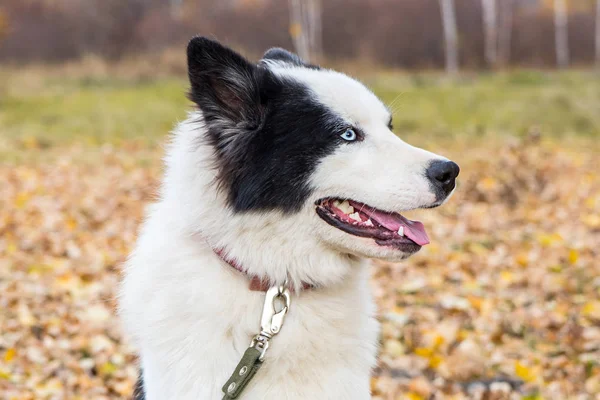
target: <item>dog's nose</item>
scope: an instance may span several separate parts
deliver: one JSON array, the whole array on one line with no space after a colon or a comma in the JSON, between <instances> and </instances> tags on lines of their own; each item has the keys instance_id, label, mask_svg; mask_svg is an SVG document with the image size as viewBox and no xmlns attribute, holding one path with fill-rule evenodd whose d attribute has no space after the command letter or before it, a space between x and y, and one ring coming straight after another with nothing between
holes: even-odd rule
<instances>
[{"instance_id":1,"label":"dog's nose","mask_svg":"<svg viewBox=\"0 0 600 400\"><path fill-rule=\"evenodd\" d=\"M450 194L455 187L456 178L459 174L460 170L459 166L455 163L451 161L436 160L429 166L426 172L427 176L435 187L441 189L446 196Z\"/></svg>"}]
</instances>

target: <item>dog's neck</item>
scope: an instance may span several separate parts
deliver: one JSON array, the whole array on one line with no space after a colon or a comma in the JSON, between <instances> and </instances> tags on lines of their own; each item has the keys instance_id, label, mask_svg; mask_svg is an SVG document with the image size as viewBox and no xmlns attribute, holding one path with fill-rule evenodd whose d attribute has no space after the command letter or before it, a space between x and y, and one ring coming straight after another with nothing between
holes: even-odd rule
<instances>
[{"instance_id":1,"label":"dog's neck","mask_svg":"<svg viewBox=\"0 0 600 400\"><path fill-rule=\"evenodd\" d=\"M246 276L249 281L249 290L253 291L257 291L264 292L268 291L271 287L276 286L276 283L272 282L267 279L258 277L259 276L250 275L243 265L235 259L228 256L226 250L223 248L219 248L217 249L213 248L213 252L223 261L237 271ZM301 290L306 290L313 289L316 287L308 282L303 282L302 285Z\"/></svg>"}]
</instances>

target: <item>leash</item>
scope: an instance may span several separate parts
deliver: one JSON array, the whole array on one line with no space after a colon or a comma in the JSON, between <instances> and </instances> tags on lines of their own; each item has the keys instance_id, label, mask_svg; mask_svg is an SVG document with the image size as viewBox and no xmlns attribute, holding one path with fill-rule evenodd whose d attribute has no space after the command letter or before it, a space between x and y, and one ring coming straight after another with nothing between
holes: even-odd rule
<instances>
[{"instance_id":1,"label":"leash","mask_svg":"<svg viewBox=\"0 0 600 400\"><path fill-rule=\"evenodd\" d=\"M290 308L291 302L290 292L285 284L278 286L273 286L266 291L261 320L261 331L252 340L249 347L245 352L232 374L222 388L224 395L222 400L229 400L238 398L262 365L271 339L280 332L285 317Z\"/></svg>"}]
</instances>

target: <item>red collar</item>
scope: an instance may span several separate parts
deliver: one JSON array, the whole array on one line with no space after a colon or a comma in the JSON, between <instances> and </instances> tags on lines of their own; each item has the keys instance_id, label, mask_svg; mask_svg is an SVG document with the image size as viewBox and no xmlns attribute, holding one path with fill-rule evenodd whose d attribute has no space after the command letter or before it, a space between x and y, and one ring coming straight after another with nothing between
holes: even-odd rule
<instances>
[{"instance_id":1,"label":"red collar","mask_svg":"<svg viewBox=\"0 0 600 400\"><path fill-rule=\"evenodd\" d=\"M229 258L225 253L224 249L222 248L217 249L213 248L214 253L223 261L241 273L249 277L250 279L249 289L252 291L258 291L265 292L269 290L274 285L268 280L262 279L257 276L248 275L248 272L239 264L237 260L233 258ZM315 286L309 283L303 282L301 290L313 289Z\"/></svg>"}]
</instances>

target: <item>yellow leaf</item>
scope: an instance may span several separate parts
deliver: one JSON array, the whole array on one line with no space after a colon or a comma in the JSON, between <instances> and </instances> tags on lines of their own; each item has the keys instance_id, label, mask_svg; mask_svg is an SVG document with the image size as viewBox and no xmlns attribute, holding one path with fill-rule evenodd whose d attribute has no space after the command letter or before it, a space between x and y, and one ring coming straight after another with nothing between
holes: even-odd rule
<instances>
[{"instance_id":1,"label":"yellow leaf","mask_svg":"<svg viewBox=\"0 0 600 400\"><path fill-rule=\"evenodd\" d=\"M378 379L380 378L376 377L371 377L370 384L371 391L372 393L376 391L377 387Z\"/></svg>"},{"instance_id":2,"label":"yellow leaf","mask_svg":"<svg viewBox=\"0 0 600 400\"><path fill-rule=\"evenodd\" d=\"M12 254L16 253L18 249L15 243L11 241L11 242L8 243L7 246L6 250L9 255Z\"/></svg>"},{"instance_id":3,"label":"yellow leaf","mask_svg":"<svg viewBox=\"0 0 600 400\"><path fill-rule=\"evenodd\" d=\"M573 249L569 250L568 259L571 264L575 264L577 261L579 257L579 254L577 250Z\"/></svg>"},{"instance_id":4,"label":"yellow leaf","mask_svg":"<svg viewBox=\"0 0 600 400\"><path fill-rule=\"evenodd\" d=\"M98 372L102 375L110 375L114 374L117 370L117 367L113 364L109 362L106 362L99 367Z\"/></svg>"},{"instance_id":5,"label":"yellow leaf","mask_svg":"<svg viewBox=\"0 0 600 400\"><path fill-rule=\"evenodd\" d=\"M596 228L600 228L600 215L596 214L590 214L582 217L582 222L588 227L596 229Z\"/></svg>"},{"instance_id":6,"label":"yellow leaf","mask_svg":"<svg viewBox=\"0 0 600 400\"><path fill-rule=\"evenodd\" d=\"M563 269L561 265L556 264L549 267L548 268L551 272L558 273L562 272Z\"/></svg>"},{"instance_id":7,"label":"yellow leaf","mask_svg":"<svg viewBox=\"0 0 600 400\"><path fill-rule=\"evenodd\" d=\"M596 196L598 197L588 197L585 201L585 206L590 209L595 209L597 206L597 204L600 205L600 196Z\"/></svg>"},{"instance_id":8,"label":"yellow leaf","mask_svg":"<svg viewBox=\"0 0 600 400\"><path fill-rule=\"evenodd\" d=\"M433 349L439 349L439 348L444 342L444 337L440 336L442 335L437 335L434 340L433 347Z\"/></svg>"},{"instance_id":9,"label":"yellow leaf","mask_svg":"<svg viewBox=\"0 0 600 400\"><path fill-rule=\"evenodd\" d=\"M77 226L77 222L74 218L69 216L66 220L66 225L69 231L71 231L75 230Z\"/></svg>"},{"instance_id":10,"label":"yellow leaf","mask_svg":"<svg viewBox=\"0 0 600 400\"><path fill-rule=\"evenodd\" d=\"M6 350L4 357L5 362L9 362L13 360L16 354L16 350L14 348L10 348Z\"/></svg>"},{"instance_id":11,"label":"yellow leaf","mask_svg":"<svg viewBox=\"0 0 600 400\"><path fill-rule=\"evenodd\" d=\"M471 332L467 330L463 329L460 329L458 333L457 338L462 341L469 337L471 334Z\"/></svg>"},{"instance_id":12,"label":"yellow leaf","mask_svg":"<svg viewBox=\"0 0 600 400\"><path fill-rule=\"evenodd\" d=\"M392 356L397 357L398 357L404 354L404 347L399 341L395 340L387 340L385 344L385 351Z\"/></svg>"},{"instance_id":13,"label":"yellow leaf","mask_svg":"<svg viewBox=\"0 0 600 400\"><path fill-rule=\"evenodd\" d=\"M524 253L520 253L516 258L516 261L520 266L525 267L527 266L529 262L529 258L528 254Z\"/></svg>"},{"instance_id":14,"label":"yellow leaf","mask_svg":"<svg viewBox=\"0 0 600 400\"><path fill-rule=\"evenodd\" d=\"M582 315L586 317L590 317L596 319L600 319L600 301L589 301L584 304L581 311Z\"/></svg>"},{"instance_id":15,"label":"yellow leaf","mask_svg":"<svg viewBox=\"0 0 600 400\"><path fill-rule=\"evenodd\" d=\"M30 198L29 194L27 193L22 192L17 195L14 201L14 203L15 207L20 209L24 207L26 205Z\"/></svg>"},{"instance_id":16,"label":"yellow leaf","mask_svg":"<svg viewBox=\"0 0 600 400\"><path fill-rule=\"evenodd\" d=\"M507 270L500 272L500 276L501 280L507 283L511 283L513 280L513 274L509 271L505 271Z\"/></svg>"},{"instance_id":17,"label":"yellow leaf","mask_svg":"<svg viewBox=\"0 0 600 400\"><path fill-rule=\"evenodd\" d=\"M535 373L528 367L516 360L515 365L515 374L524 381L527 382L531 382L535 380L536 378Z\"/></svg>"},{"instance_id":18,"label":"yellow leaf","mask_svg":"<svg viewBox=\"0 0 600 400\"><path fill-rule=\"evenodd\" d=\"M436 354L433 354L429 359L429 367L433 368L431 369L436 369L441 363L443 360L443 359L440 355Z\"/></svg>"},{"instance_id":19,"label":"yellow leaf","mask_svg":"<svg viewBox=\"0 0 600 400\"><path fill-rule=\"evenodd\" d=\"M413 392L409 392L407 393L406 394L406 399L409 400L423 400L423 397L418 394L417 394Z\"/></svg>"},{"instance_id":20,"label":"yellow leaf","mask_svg":"<svg viewBox=\"0 0 600 400\"><path fill-rule=\"evenodd\" d=\"M428 348L422 347L417 347L419 348L415 348L414 353L419 356L426 358L428 358L433 354L433 350Z\"/></svg>"},{"instance_id":21,"label":"yellow leaf","mask_svg":"<svg viewBox=\"0 0 600 400\"><path fill-rule=\"evenodd\" d=\"M538 242L544 246L550 246L556 243L560 243L563 239L561 235L557 233L552 233L554 234L539 234L538 237Z\"/></svg>"},{"instance_id":22,"label":"yellow leaf","mask_svg":"<svg viewBox=\"0 0 600 400\"><path fill-rule=\"evenodd\" d=\"M497 186L497 182L494 178L490 177L486 177L480 181L481 186L485 189L492 189L496 187Z\"/></svg>"},{"instance_id":23,"label":"yellow leaf","mask_svg":"<svg viewBox=\"0 0 600 400\"><path fill-rule=\"evenodd\" d=\"M478 309L476 310L481 311L483 305L483 301L482 298L475 296L471 295L467 297L467 298L473 308Z\"/></svg>"}]
</instances>

